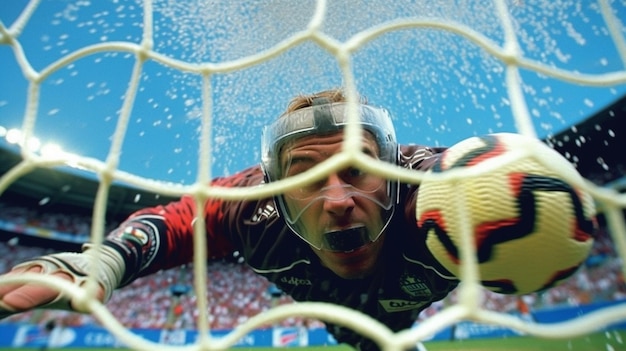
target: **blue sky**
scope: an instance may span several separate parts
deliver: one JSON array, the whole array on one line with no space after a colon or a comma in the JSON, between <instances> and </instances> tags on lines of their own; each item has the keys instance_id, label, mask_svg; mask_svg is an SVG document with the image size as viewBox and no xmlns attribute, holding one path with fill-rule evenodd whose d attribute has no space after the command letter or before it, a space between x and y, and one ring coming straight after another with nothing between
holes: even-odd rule
<instances>
[{"instance_id":1,"label":"blue sky","mask_svg":"<svg viewBox=\"0 0 626 351\"><path fill-rule=\"evenodd\" d=\"M503 65L460 36L436 30L414 29L390 32L363 46L353 57L358 89L373 104L387 107L394 117L400 142L433 145L450 145L472 135L515 130L503 80ZM230 174L259 161L261 127L276 118L293 95L340 86L343 82L335 60L315 43L305 43L261 65L238 72L219 74L212 77L214 102L213 157L212 175ZM315 2L263 1L238 2L182 1L171 3L155 1L154 51L187 62L228 62L273 46L291 33L304 28L313 12ZM196 178L199 141L200 78L150 61L145 63L120 162L120 169L148 178L190 185ZM134 62L132 53L110 52L87 56L52 74L43 84L35 131L40 140L61 145L67 151L105 160ZM625 70L594 2L585 0L573 4L563 1L508 1L517 24L518 38L527 57L555 67L588 74L599 74ZM138 0L105 1L43 0L18 39L32 67L38 71L83 46L110 41L141 42L142 10ZM329 16L323 32L341 42L361 31L399 16L448 18L473 28L498 43L502 43L502 31L490 1L469 1L466 7L454 1L380 1L363 8L350 1L329 1ZM522 71L525 97L539 137L561 131L625 94L626 86L586 87ZM0 45L0 127L21 128L28 85L9 46ZM1 0L0 21L9 28L28 1L23 0ZM613 3L618 18L626 18L626 7Z\"/></svg>"}]
</instances>

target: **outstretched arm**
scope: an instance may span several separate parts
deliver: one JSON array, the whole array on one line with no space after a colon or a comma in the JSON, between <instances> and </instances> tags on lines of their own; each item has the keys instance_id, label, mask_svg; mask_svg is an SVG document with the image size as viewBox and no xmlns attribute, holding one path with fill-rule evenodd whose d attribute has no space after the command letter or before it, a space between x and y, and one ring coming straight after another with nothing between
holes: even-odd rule
<instances>
[{"instance_id":1,"label":"outstretched arm","mask_svg":"<svg viewBox=\"0 0 626 351\"><path fill-rule=\"evenodd\" d=\"M100 271L97 276L99 284L98 298L103 302L108 301L114 289L130 284L135 278L191 262L194 253L193 240L193 224L195 220L195 200L189 196L183 196L180 200L164 206L159 206L138 211L108 235L98 252L90 245L85 245L84 253L62 253L45 256L28 261L15 267L6 276L27 273L37 273L56 276L70 281L79 286L83 284L95 267L99 267ZM58 290L34 282L25 284L9 284L0 282L0 319L13 314L37 308L64 309L77 310L70 300L59 294ZM223 257L232 252L233 248L226 234L226 224L232 216L225 213L231 204L219 199L211 199L206 204L202 214L206 222L208 258ZM254 167L230 177L216 179L213 185L234 187L258 184L259 168ZM95 266L91 263L96 252L102 263Z\"/></svg>"},{"instance_id":2,"label":"outstretched arm","mask_svg":"<svg viewBox=\"0 0 626 351\"><path fill-rule=\"evenodd\" d=\"M97 247L86 244L82 253L59 253L38 257L16 266L5 276L9 277L25 273L32 273L55 276L69 281L81 287L95 268L100 269L96 276L99 286L97 298L102 302L108 301L114 289L127 285L138 277L188 262L191 258L193 253L191 224L193 220L192 201L184 196L181 200L167 205L142 210L136 213L109 234L103 244ZM34 281L23 284L0 284L0 319L13 314L37 308L74 310L79 311L75 303L55 289ZM96 258L101 261L94 264Z\"/></svg>"}]
</instances>

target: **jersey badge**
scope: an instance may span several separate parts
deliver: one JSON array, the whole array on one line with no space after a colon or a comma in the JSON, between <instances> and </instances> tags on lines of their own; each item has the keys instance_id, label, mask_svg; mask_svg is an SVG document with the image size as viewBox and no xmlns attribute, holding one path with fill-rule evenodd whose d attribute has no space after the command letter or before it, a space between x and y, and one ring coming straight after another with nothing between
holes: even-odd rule
<instances>
[{"instance_id":1,"label":"jersey badge","mask_svg":"<svg viewBox=\"0 0 626 351\"><path fill-rule=\"evenodd\" d=\"M400 286L403 291L412 297L425 297L429 298L432 294L431 290L425 282L416 275L405 272L400 278Z\"/></svg>"}]
</instances>

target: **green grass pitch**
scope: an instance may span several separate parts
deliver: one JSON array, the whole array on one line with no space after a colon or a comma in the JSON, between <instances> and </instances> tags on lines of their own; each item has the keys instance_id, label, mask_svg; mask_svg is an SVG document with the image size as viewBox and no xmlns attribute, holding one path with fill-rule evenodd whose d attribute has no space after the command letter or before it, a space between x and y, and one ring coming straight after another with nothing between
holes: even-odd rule
<instances>
[{"instance_id":1,"label":"green grass pitch","mask_svg":"<svg viewBox=\"0 0 626 351\"><path fill-rule=\"evenodd\" d=\"M477 339L449 342L436 341L423 343L428 351L446 351L450 350L477 351L487 350L500 351L557 351L561 350L576 351L616 350L626 350L626 331L621 330L594 334L575 338L559 339L542 339L531 337L515 337L500 339ZM344 345L333 346L301 347L281 348L297 351L352 351L353 349ZM251 348L245 347L232 348L233 351L268 351L277 349L260 347ZM39 348L0 348L0 351L8 350L39 351ZM117 348L90 348L86 351L100 351L125 350ZM49 351L66 350L78 350L75 348L67 348L63 349L49 349Z\"/></svg>"}]
</instances>

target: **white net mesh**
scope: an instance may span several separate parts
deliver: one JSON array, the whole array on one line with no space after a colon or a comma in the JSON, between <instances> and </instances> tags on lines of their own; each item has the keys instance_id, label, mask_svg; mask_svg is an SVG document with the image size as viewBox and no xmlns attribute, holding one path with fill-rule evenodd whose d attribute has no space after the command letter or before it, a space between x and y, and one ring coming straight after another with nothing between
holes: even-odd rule
<instances>
[{"instance_id":1,"label":"white net mesh","mask_svg":"<svg viewBox=\"0 0 626 351\"><path fill-rule=\"evenodd\" d=\"M1 59L11 83L2 86L18 93L1 95L2 116L19 115L21 133L17 139L23 161L0 178L0 193L36 167L70 166L100 178L93 219L92 242L102 242L106 204L111 183L119 182L162 195L194 194L199 202L208 197L231 199L267 197L295 184L289 179L254 189L211 188L207 184L215 173L227 174L260 158L257 143L240 144L243 139L259 140L260 128L279 113L293 95L343 85L352 99L356 90L395 112L400 141L446 146L469 136L508 130L535 137L549 135L607 103L624 90L626 54L623 19L626 5L617 1L436 1L383 1L374 3L310 1L232 2L108 1L107 3L30 1L19 5L12 18L3 18L0 27ZM477 275L470 268L459 291L459 301L411 329L394 335L377 321L344 307L313 303L282 306L252 318L221 340L209 337L207 301L198 298L198 347L226 348L257 327L292 316L305 316L346 326L367 335L388 351L409 346L445 327L467 319L506 326L540 337L565 337L584 334L626 318L626 307L613 307L559 324L537 325L481 307ZM90 298L90 294L53 279L38 277L42 283L52 285L79 299L120 340L133 348L148 349L154 345L124 328L103 305ZM626 255L626 230L622 216L626 198L610 187L599 187L590 182L580 185L591 191L605 215L620 257ZM206 296L204 235L195 235L196 296ZM343 158L333 158L319 173L335 170L352 161L372 168L355 147L346 150ZM53 148L33 148L34 136L48 135L71 143L72 153ZM384 174L414 183L421 180L422 173L404 171L388 165L375 164ZM358 146L358 130L349 130L346 143ZM70 22L81 37L60 26ZM3 282L36 279L27 275ZM46 13L43 29L35 24ZM63 108L59 101L69 101Z\"/></svg>"}]
</instances>

